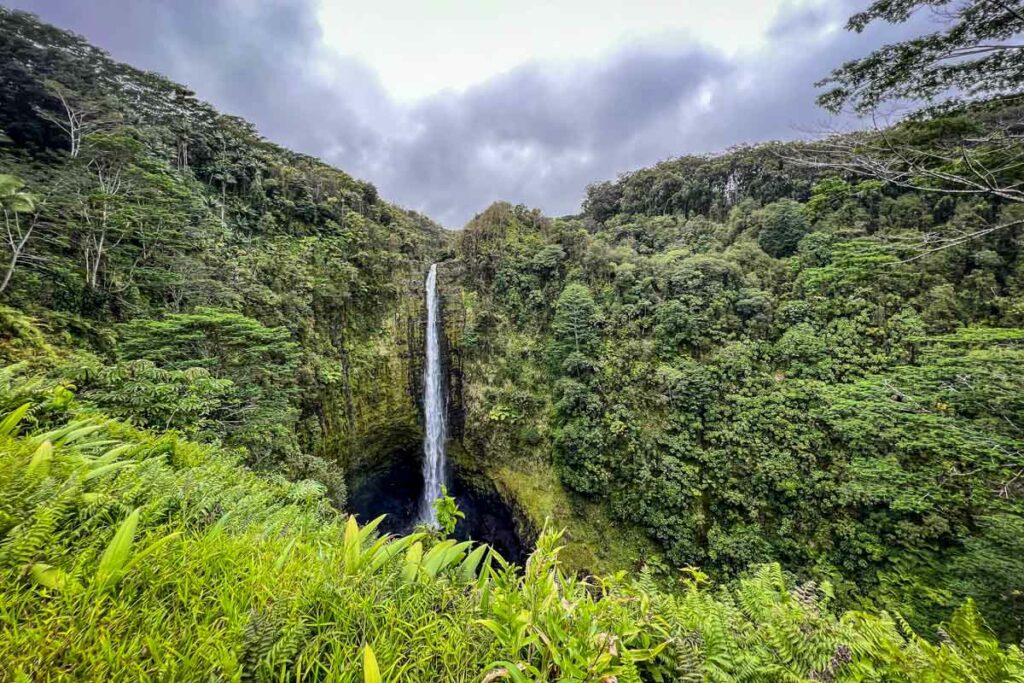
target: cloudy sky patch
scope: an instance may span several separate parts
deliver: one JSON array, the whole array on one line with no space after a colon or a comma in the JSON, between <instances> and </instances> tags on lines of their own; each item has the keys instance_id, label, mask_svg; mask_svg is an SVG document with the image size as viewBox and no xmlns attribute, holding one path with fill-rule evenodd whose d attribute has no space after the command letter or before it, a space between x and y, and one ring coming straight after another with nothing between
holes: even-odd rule
<instances>
[{"instance_id":1,"label":"cloudy sky patch","mask_svg":"<svg viewBox=\"0 0 1024 683\"><path fill-rule=\"evenodd\" d=\"M321 158L377 185L388 200L424 212L449 227L458 227L496 199L528 204L555 215L577 211L586 184L681 154L719 151L740 143L802 137L827 128L857 126L852 119L831 120L815 104L813 83L845 60L912 33L919 26L877 27L857 36L841 30L846 17L868 3L855 0L645 0L520 0L516 3L494 0L388 0L371 4L326 0L91 0L0 0L81 34L119 59L183 82L221 110L248 118L269 139Z\"/></svg>"}]
</instances>

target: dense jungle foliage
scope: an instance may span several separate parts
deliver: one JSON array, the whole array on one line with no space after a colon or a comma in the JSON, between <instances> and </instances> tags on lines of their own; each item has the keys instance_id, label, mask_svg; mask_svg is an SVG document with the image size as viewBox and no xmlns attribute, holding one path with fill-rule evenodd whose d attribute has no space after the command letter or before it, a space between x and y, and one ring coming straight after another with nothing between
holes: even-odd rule
<instances>
[{"instance_id":1,"label":"dense jungle foliage","mask_svg":"<svg viewBox=\"0 0 1024 683\"><path fill-rule=\"evenodd\" d=\"M789 586L778 564L764 564L732 587L712 589L705 574L691 567L671 593L659 590L650 572L582 578L561 568L558 534L546 531L523 569L510 565L486 546L444 539L441 531L393 538L374 534L379 518L362 526L337 512L320 483L256 475L241 466L237 453L183 439L177 432L144 431L98 412L62 384L26 379L24 364L0 372L0 404L6 407L0 430L0 680L211 680L448 681L915 680L1018 680L1024 673L1024 656L1017 647L1002 648L970 601L951 615L937 644L918 636L900 617L856 611L833 614L834 587L810 581Z\"/></svg>"},{"instance_id":2,"label":"dense jungle foliage","mask_svg":"<svg viewBox=\"0 0 1024 683\"><path fill-rule=\"evenodd\" d=\"M1024 20L969 2L963 30L910 46L897 66L873 56L834 71L824 105L863 107L998 72L1000 81L970 90L985 100L934 109L890 129L807 144L767 144L714 156L677 158L588 187L580 215L552 219L523 206L495 203L457 235L379 198L373 186L261 139L248 122L218 113L180 85L116 62L78 37L0 7L0 199L5 229L0 288L0 682L42 680L627 681L1024 681L1024 275L1019 57L928 74L928 60L980 40L1006 41ZM417 444L422 276L440 260L454 461L491 482L538 538L524 567L513 566L487 545L449 539L462 513L447 495L436 503L443 527L383 536L380 523L347 515L346 480L396 445ZM920 3L880 1L850 22L856 31L877 18L897 21ZM899 159L878 163L879 141ZM981 191L964 189L980 168Z\"/></svg>"},{"instance_id":3,"label":"dense jungle foliage","mask_svg":"<svg viewBox=\"0 0 1024 683\"><path fill-rule=\"evenodd\" d=\"M476 218L462 234L452 274L465 286L462 349L467 368L467 439L480 457L520 461L517 470L528 472L552 455L560 478L570 490L606 501L613 517L641 528L659 544L645 561L666 568L695 564L719 577L733 576L751 564L777 560L800 577L831 582L842 605L872 604L897 610L922 630L970 595L1002 637L1015 642L1024 635L1024 520L1022 516L1024 423L1024 262L1020 225L917 259L927 233L960 233L1020 216L1020 206L902 191L878 182L822 174L784 161L798 153L794 146L764 146L710 158L681 158L590 188L583 216L551 220L518 206L495 205Z\"/></svg>"},{"instance_id":4,"label":"dense jungle foliage","mask_svg":"<svg viewBox=\"0 0 1024 683\"><path fill-rule=\"evenodd\" d=\"M364 435L389 427L416 432L416 419L404 366L395 359L407 341L401 307L407 305L408 278L416 279L443 237L439 225L380 200L374 187L340 171L262 140L248 122L218 113L181 86L114 61L76 36L38 22L29 15L0 8L0 185L6 228L1 294L7 304L41 317L76 353L55 360L45 371L65 377L93 404L145 427L176 428L187 434L246 450L249 465L326 483L336 503L344 505L344 461L361 447Z\"/></svg>"}]
</instances>

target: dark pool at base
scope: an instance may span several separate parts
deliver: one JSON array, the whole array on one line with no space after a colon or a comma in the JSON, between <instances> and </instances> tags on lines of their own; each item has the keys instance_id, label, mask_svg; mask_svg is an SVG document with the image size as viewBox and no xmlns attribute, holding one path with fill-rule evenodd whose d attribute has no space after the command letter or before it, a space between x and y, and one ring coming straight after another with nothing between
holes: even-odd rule
<instances>
[{"instance_id":1,"label":"dark pool at base","mask_svg":"<svg viewBox=\"0 0 1024 683\"><path fill-rule=\"evenodd\" d=\"M395 453L375 468L361 472L349 482L348 503L360 522L364 523L382 514L388 515L380 527L383 532L400 534L409 532L415 524L423 489L420 453L404 451ZM478 483L472 486L458 476L458 472L449 472L450 494L454 496L466 517L458 522L454 536L460 540L471 539L489 544L510 561L521 564L526 560L526 549L518 533L513 513L495 490L486 490L485 485Z\"/></svg>"}]
</instances>

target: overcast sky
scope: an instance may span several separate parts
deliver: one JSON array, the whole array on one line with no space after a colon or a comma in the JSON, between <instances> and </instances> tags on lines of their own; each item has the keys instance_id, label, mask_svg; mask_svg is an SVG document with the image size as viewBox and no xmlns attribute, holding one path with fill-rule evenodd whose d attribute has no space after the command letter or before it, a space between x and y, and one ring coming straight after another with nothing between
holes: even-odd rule
<instances>
[{"instance_id":1,"label":"overcast sky","mask_svg":"<svg viewBox=\"0 0 1024 683\"><path fill-rule=\"evenodd\" d=\"M740 143L804 137L816 130L857 125L851 120L832 121L815 104L813 83L842 62L923 27L875 27L860 35L843 32L845 17L868 4L861 0L358 0L0 0L88 38L118 59L186 84L221 110L250 119L268 139L321 158L377 185L385 198L427 214L449 227L458 227L498 198L535 206L554 216L577 211L586 184L686 153L719 151Z\"/></svg>"}]
</instances>

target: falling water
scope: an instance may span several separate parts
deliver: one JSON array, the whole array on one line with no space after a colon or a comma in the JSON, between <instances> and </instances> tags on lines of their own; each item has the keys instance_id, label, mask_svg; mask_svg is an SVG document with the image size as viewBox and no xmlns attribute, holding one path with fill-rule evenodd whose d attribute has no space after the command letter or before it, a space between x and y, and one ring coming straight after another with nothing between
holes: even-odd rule
<instances>
[{"instance_id":1,"label":"falling water","mask_svg":"<svg viewBox=\"0 0 1024 683\"><path fill-rule=\"evenodd\" d=\"M446 407L442 381L439 338L440 330L437 289L437 264L432 264L426 282L427 323L426 338L426 359L424 373L424 407L426 428L423 466L424 488L419 520L435 526L438 520L432 503L440 496L445 474Z\"/></svg>"}]
</instances>

